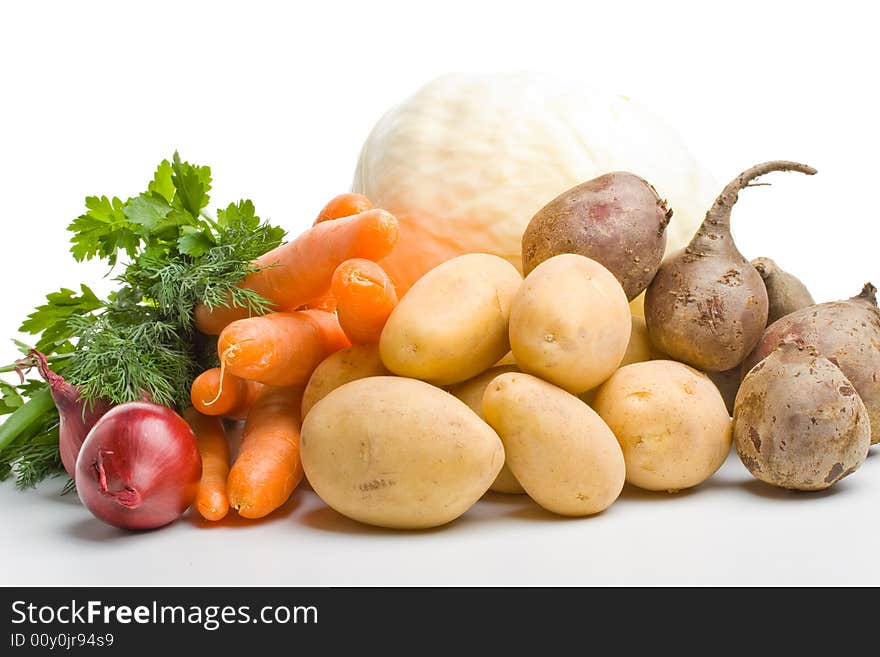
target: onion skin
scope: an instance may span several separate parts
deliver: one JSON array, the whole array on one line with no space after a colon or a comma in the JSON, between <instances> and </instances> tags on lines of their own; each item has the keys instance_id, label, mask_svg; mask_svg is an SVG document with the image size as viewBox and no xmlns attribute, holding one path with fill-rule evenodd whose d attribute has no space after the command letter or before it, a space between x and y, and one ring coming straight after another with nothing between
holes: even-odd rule
<instances>
[{"instance_id":1,"label":"onion skin","mask_svg":"<svg viewBox=\"0 0 880 657\"><path fill-rule=\"evenodd\" d=\"M80 389L66 381L50 369L45 355L33 349L28 356L50 388L50 393L59 413L59 451L63 466L70 477L75 477L76 462L80 449L90 430L98 420L112 407L112 403L105 399L98 399L88 402L82 399Z\"/></svg>"},{"instance_id":2,"label":"onion skin","mask_svg":"<svg viewBox=\"0 0 880 657\"><path fill-rule=\"evenodd\" d=\"M77 461L75 481L79 496L86 508L104 522L125 529L150 529L163 526L180 517L195 500L201 475L201 461L195 436L187 423L171 409L148 402L130 402L114 407L97 422L84 442Z\"/></svg>"}]
</instances>

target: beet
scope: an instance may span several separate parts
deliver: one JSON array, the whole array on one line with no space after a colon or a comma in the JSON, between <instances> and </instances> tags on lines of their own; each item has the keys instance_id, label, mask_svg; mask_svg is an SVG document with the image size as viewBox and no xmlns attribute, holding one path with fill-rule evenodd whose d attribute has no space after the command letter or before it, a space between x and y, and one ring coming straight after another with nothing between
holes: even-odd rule
<instances>
[{"instance_id":1,"label":"beet","mask_svg":"<svg viewBox=\"0 0 880 657\"><path fill-rule=\"evenodd\" d=\"M705 371L716 372L728 370L740 364L760 338L767 322L768 312L767 291L759 273L737 249L730 232L730 216L739 192L757 177L773 171L796 171L811 175L817 171L809 166L787 161L773 161L755 166L742 173L726 186L707 213L702 225L688 246L663 262L647 290L645 301L645 317L651 339L657 348L675 359Z\"/></svg>"},{"instance_id":2,"label":"beet","mask_svg":"<svg viewBox=\"0 0 880 657\"><path fill-rule=\"evenodd\" d=\"M532 218L523 235L522 242L523 271L526 276L540 263L554 256L566 253L578 254L599 262L615 276L621 284L629 300L634 299L647 287L660 265L666 247L666 231L672 212L649 183L636 175L625 172L613 172L573 187L548 203Z\"/></svg>"},{"instance_id":3,"label":"beet","mask_svg":"<svg viewBox=\"0 0 880 657\"><path fill-rule=\"evenodd\" d=\"M876 289L871 283L867 283L860 294L848 300L823 303L798 310L776 321L767 328L756 347L742 365L743 375L765 358L782 342L796 340L815 349L823 356L839 367L852 384L866 406L872 427L872 443L880 442L880 311L877 306Z\"/></svg>"},{"instance_id":4,"label":"beet","mask_svg":"<svg viewBox=\"0 0 880 657\"><path fill-rule=\"evenodd\" d=\"M813 348L793 341L779 346L749 372L743 380L735 404L733 419L734 444L743 463L756 478L777 487L800 490L823 490L854 471L865 461L870 443L870 424L864 403L842 371Z\"/></svg>"},{"instance_id":5,"label":"beet","mask_svg":"<svg viewBox=\"0 0 880 657\"><path fill-rule=\"evenodd\" d=\"M767 293L769 302L767 323L770 324L782 317L805 307L814 305L815 301L806 286L795 276L783 270L770 258L761 257L750 261L763 279Z\"/></svg>"}]
</instances>

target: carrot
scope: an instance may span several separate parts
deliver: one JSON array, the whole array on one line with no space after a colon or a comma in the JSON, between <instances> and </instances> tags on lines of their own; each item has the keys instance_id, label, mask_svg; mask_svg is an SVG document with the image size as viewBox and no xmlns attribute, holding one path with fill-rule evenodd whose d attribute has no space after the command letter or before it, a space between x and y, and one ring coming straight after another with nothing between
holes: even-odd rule
<instances>
[{"instance_id":1,"label":"carrot","mask_svg":"<svg viewBox=\"0 0 880 657\"><path fill-rule=\"evenodd\" d=\"M297 308L297 310L315 309L322 310L329 312L335 312L337 307L337 301L329 291L318 299L314 301Z\"/></svg>"},{"instance_id":2,"label":"carrot","mask_svg":"<svg viewBox=\"0 0 880 657\"><path fill-rule=\"evenodd\" d=\"M346 335L353 343L361 344L378 342L382 330L391 312L396 305L398 300L394 285L381 266L369 260L361 259L351 259L338 266L332 278L331 289L333 295L337 300L338 321Z\"/></svg>"},{"instance_id":3,"label":"carrot","mask_svg":"<svg viewBox=\"0 0 880 657\"><path fill-rule=\"evenodd\" d=\"M307 316L318 326L324 345L324 357L328 356L332 353L351 346L351 342L340 325L339 319L335 313L317 309L307 309L300 312Z\"/></svg>"},{"instance_id":4,"label":"carrot","mask_svg":"<svg viewBox=\"0 0 880 657\"><path fill-rule=\"evenodd\" d=\"M263 384L252 381L245 380L226 372L221 368L211 368L201 373L193 382L191 388L191 401L196 410L204 415L229 417L237 419L243 419Z\"/></svg>"},{"instance_id":5,"label":"carrot","mask_svg":"<svg viewBox=\"0 0 880 657\"><path fill-rule=\"evenodd\" d=\"M300 407L302 395L302 388L280 388L266 387L260 395L251 410L245 424L239 454L229 473L227 484L230 505L242 516L248 518L261 518L281 506L289 497L304 475L300 456Z\"/></svg>"},{"instance_id":6,"label":"carrot","mask_svg":"<svg viewBox=\"0 0 880 657\"><path fill-rule=\"evenodd\" d=\"M385 210L375 209L355 215L317 224L289 243L276 248L257 259L254 264L261 269L245 278L239 286L255 291L270 301L278 310L292 310L317 300L329 290L331 278L336 267L347 259L361 257L375 260L388 255L396 243L399 229L397 220ZM213 311L200 304L195 311L196 327L205 334L218 334L232 321L247 317L247 309L234 307L215 307Z\"/></svg>"},{"instance_id":7,"label":"carrot","mask_svg":"<svg viewBox=\"0 0 880 657\"><path fill-rule=\"evenodd\" d=\"M324 221L337 219L361 213L373 209L373 204L368 198L360 194L354 193L346 193L337 196L330 200L324 207L319 214L314 223L317 224Z\"/></svg>"},{"instance_id":8,"label":"carrot","mask_svg":"<svg viewBox=\"0 0 880 657\"><path fill-rule=\"evenodd\" d=\"M274 313L235 321L224 329L218 340L218 352L221 362L230 373L239 377L274 386L288 386L305 384L312 372L325 356L327 351L327 343L323 328L304 311Z\"/></svg>"},{"instance_id":9,"label":"carrot","mask_svg":"<svg viewBox=\"0 0 880 657\"><path fill-rule=\"evenodd\" d=\"M229 507L227 495L227 482L230 454L223 424L221 418L205 416L190 406L183 414L195 434L202 461L202 473L195 502L198 512L207 520L216 521L222 519L227 514Z\"/></svg>"}]
</instances>

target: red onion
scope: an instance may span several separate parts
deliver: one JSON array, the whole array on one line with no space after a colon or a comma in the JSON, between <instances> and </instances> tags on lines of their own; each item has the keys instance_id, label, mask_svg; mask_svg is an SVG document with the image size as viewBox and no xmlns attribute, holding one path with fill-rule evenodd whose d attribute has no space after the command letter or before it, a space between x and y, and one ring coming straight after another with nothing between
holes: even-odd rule
<instances>
[{"instance_id":1,"label":"red onion","mask_svg":"<svg viewBox=\"0 0 880 657\"><path fill-rule=\"evenodd\" d=\"M61 376L50 370L45 355L35 350L31 350L26 361L21 361L23 366L36 366L40 374L50 387L50 392L59 414L59 450L63 466L70 476L74 478L77 458L82 445L91 428L113 405L107 400L99 398L89 403L82 399L80 389L64 380Z\"/></svg>"},{"instance_id":2,"label":"red onion","mask_svg":"<svg viewBox=\"0 0 880 657\"><path fill-rule=\"evenodd\" d=\"M140 401L120 404L105 414L93 427L82 446L76 467L76 487L83 504L98 518L110 524L127 529L151 529L170 523L182 515L195 499L201 474L201 460L195 436L187 423L171 409L153 403Z\"/></svg>"}]
</instances>

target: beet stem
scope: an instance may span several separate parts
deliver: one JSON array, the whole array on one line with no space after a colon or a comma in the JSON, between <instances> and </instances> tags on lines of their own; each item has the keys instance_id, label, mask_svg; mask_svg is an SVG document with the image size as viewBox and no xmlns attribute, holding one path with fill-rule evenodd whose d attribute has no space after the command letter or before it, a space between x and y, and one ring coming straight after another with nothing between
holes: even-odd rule
<instances>
[{"instance_id":1,"label":"beet stem","mask_svg":"<svg viewBox=\"0 0 880 657\"><path fill-rule=\"evenodd\" d=\"M872 304L872 305L877 306L877 301L876 297L877 289L872 283L868 282L864 286L862 290L856 297L856 298L865 300Z\"/></svg>"},{"instance_id":2,"label":"beet stem","mask_svg":"<svg viewBox=\"0 0 880 657\"><path fill-rule=\"evenodd\" d=\"M808 175L814 175L818 170L807 165L791 161L778 160L766 162L752 167L741 173L724 188L707 213L698 233L694 236L694 242L700 238L710 238L728 235L730 230L730 220L732 208L738 199L738 193L743 189L750 186L757 186L764 183L751 183L751 181L765 174L776 171L795 171Z\"/></svg>"}]
</instances>

